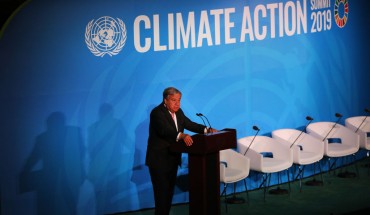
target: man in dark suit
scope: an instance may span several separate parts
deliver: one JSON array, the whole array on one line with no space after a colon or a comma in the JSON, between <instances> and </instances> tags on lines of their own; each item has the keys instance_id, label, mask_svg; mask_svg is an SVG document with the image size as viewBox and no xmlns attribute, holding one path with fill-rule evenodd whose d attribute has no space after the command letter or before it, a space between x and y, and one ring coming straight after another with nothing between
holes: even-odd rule
<instances>
[{"instance_id":1,"label":"man in dark suit","mask_svg":"<svg viewBox=\"0 0 370 215\"><path fill-rule=\"evenodd\" d=\"M163 102L152 110L150 117L149 134L146 158L146 164L149 168L152 183L154 192L155 204L155 215L168 215L170 210L174 191L178 167L181 163L181 153L177 153L170 151L171 144L179 144L180 141L184 141L187 146L191 146L193 143L192 137L189 135L184 133L184 129L197 133L207 133L207 127L203 125L193 122L188 118L184 114L180 107L180 103L182 95L180 91L173 87L168 87L163 92Z\"/></svg>"}]
</instances>

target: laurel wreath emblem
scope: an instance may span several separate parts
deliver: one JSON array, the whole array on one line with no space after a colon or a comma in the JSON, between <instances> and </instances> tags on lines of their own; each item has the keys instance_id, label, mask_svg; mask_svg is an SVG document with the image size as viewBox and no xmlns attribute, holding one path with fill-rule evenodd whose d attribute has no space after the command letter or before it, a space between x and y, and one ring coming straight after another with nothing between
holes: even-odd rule
<instances>
[{"instance_id":1,"label":"laurel wreath emblem","mask_svg":"<svg viewBox=\"0 0 370 215\"><path fill-rule=\"evenodd\" d=\"M103 50L98 47L94 42L92 39L91 34L92 34L91 30L95 23L96 24L97 23L92 20L87 24L85 34L85 44L86 42L88 48L95 56L99 56L102 57L107 54L112 57L114 55L116 55L121 51L125 44L127 38L127 34L126 27L124 23L121 19L117 18L120 29L119 34L120 32L120 39L116 45L113 50ZM108 18L108 19L116 21L116 20L110 17L101 17L104 18Z\"/></svg>"}]
</instances>

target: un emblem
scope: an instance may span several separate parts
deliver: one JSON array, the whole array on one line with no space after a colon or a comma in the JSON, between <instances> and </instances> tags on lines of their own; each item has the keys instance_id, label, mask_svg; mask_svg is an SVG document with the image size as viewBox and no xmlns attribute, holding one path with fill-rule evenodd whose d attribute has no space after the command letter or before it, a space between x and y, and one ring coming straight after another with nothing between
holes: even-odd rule
<instances>
[{"instance_id":1,"label":"un emblem","mask_svg":"<svg viewBox=\"0 0 370 215\"><path fill-rule=\"evenodd\" d=\"M92 20L87 24L86 28L85 37L85 41L90 51L96 56L102 57L106 54L111 56L116 55L121 51L125 44L127 36L126 28L124 23L121 19L117 18L117 20L111 17L105 16L95 20L97 21Z\"/></svg>"}]
</instances>

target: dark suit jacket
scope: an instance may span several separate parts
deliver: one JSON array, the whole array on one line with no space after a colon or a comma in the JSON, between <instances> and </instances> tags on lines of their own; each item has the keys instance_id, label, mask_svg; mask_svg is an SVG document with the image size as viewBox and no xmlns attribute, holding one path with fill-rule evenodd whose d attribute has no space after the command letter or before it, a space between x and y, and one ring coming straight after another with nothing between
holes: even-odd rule
<instances>
[{"instance_id":1,"label":"dark suit jacket","mask_svg":"<svg viewBox=\"0 0 370 215\"><path fill-rule=\"evenodd\" d=\"M162 103L153 109L150 115L149 136L146 157L146 165L152 168L160 169L165 170L169 170L175 167L181 163L181 153L170 152L170 148L171 144L179 144L176 140L177 136L179 132L184 132L184 129L197 133L203 133L205 126L191 121L190 119L186 117L180 108L176 113L177 123L178 127L178 131L170 113L163 103Z\"/></svg>"}]
</instances>

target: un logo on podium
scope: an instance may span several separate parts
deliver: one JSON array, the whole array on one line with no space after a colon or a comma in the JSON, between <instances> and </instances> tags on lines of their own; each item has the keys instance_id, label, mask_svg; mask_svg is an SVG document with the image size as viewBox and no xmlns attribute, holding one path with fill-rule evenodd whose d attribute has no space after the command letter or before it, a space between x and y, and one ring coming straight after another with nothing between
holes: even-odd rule
<instances>
[{"instance_id":1,"label":"un logo on podium","mask_svg":"<svg viewBox=\"0 0 370 215\"><path fill-rule=\"evenodd\" d=\"M120 18L115 19L109 16L105 16L95 20L97 21L92 20L87 24L85 34L85 41L90 51L96 56L102 57L107 54L111 56L116 55L121 51L125 44L127 36L126 28L124 23Z\"/></svg>"}]
</instances>

